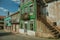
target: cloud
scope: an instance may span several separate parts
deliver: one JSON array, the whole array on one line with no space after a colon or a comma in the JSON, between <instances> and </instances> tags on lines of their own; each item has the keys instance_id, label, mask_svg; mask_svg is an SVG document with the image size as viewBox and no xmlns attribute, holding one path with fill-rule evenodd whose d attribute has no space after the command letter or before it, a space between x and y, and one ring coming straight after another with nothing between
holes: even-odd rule
<instances>
[{"instance_id":1,"label":"cloud","mask_svg":"<svg viewBox=\"0 0 60 40\"><path fill-rule=\"evenodd\" d=\"M20 2L20 0L11 0L19 4Z\"/></svg>"},{"instance_id":2,"label":"cloud","mask_svg":"<svg viewBox=\"0 0 60 40\"><path fill-rule=\"evenodd\" d=\"M0 8L1 9L3 10L5 8L1 7Z\"/></svg>"},{"instance_id":3,"label":"cloud","mask_svg":"<svg viewBox=\"0 0 60 40\"><path fill-rule=\"evenodd\" d=\"M2 7L0 7L0 11L1 10L5 12L8 11L8 10Z\"/></svg>"}]
</instances>

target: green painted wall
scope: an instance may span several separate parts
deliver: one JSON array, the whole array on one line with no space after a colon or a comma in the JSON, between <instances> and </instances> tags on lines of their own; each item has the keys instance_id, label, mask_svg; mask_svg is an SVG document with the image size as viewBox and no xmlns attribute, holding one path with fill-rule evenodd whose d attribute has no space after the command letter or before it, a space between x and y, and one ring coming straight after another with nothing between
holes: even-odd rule
<instances>
[{"instance_id":1,"label":"green painted wall","mask_svg":"<svg viewBox=\"0 0 60 40\"><path fill-rule=\"evenodd\" d=\"M7 17L5 18L4 19L4 20L6 24L6 26L11 26L12 25L11 22L11 17Z\"/></svg>"},{"instance_id":2,"label":"green painted wall","mask_svg":"<svg viewBox=\"0 0 60 40\"><path fill-rule=\"evenodd\" d=\"M28 27L27 25L28 30L30 30L30 20L32 20L33 18L34 22L33 24L34 24L33 28L35 32L36 30L36 7L37 9L36 4L36 0L33 1L35 2L32 2L31 0L25 3L24 3L21 2L21 3L20 7L21 5L20 9L20 13L21 14L25 13L25 8L28 8L28 11L27 9L30 19L28 23ZM30 13L30 8L31 4L33 5L33 10L35 11L31 12ZM22 22L21 21L24 21L22 20L21 19L21 18L20 19L20 26ZM20 18L22 16L20 15ZM25 0L25 1L26 1L27 0ZM22 6L22 4L23 4L23 5Z\"/></svg>"}]
</instances>

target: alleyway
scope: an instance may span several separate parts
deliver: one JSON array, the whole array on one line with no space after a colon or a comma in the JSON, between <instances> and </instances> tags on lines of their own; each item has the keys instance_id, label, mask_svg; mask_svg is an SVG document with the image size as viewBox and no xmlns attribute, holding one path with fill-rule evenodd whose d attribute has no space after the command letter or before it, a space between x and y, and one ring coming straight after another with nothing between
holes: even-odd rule
<instances>
[{"instance_id":1,"label":"alleyway","mask_svg":"<svg viewBox=\"0 0 60 40\"><path fill-rule=\"evenodd\" d=\"M10 33L5 32L2 30L0 30L0 40L60 40L60 39L51 39L41 38L31 37L24 35L19 34L17 35L14 34L14 35Z\"/></svg>"}]
</instances>

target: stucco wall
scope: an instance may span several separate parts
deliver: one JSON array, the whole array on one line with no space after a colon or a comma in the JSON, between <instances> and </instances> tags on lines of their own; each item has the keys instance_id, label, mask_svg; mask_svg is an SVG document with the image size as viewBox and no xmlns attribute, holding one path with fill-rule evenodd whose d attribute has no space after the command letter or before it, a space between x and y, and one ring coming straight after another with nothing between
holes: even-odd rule
<instances>
[{"instance_id":1,"label":"stucco wall","mask_svg":"<svg viewBox=\"0 0 60 40\"><path fill-rule=\"evenodd\" d=\"M11 16L12 20L11 18L13 24L12 25L12 29L13 33L19 33L19 29L20 27L18 23L19 23L19 17L20 19L19 13L13 15Z\"/></svg>"},{"instance_id":2,"label":"stucco wall","mask_svg":"<svg viewBox=\"0 0 60 40\"><path fill-rule=\"evenodd\" d=\"M48 9L49 17L58 23L59 23L60 19L60 1L54 1L56 2L49 3L47 9Z\"/></svg>"},{"instance_id":3,"label":"stucco wall","mask_svg":"<svg viewBox=\"0 0 60 40\"><path fill-rule=\"evenodd\" d=\"M16 20L14 21L19 22L19 17L20 19L19 13L14 15L10 17L12 17L12 20Z\"/></svg>"},{"instance_id":4,"label":"stucco wall","mask_svg":"<svg viewBox=\"0 0 60 40\"><path fill-rule=\"evenodd\" d=\"M53 37L53 36L46 26L45 24L40 21L37 20L37 27L36 36L40 37ZM47 35L48 36L46 36L46 35Z\"/></svg>"}]
</instances>

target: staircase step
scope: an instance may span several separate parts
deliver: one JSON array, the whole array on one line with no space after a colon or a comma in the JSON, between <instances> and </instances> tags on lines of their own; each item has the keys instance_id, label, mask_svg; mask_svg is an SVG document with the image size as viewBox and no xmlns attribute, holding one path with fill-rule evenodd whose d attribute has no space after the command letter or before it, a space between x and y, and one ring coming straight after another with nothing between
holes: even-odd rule
<instances>
[{"instance_id":1,"label":"staircase step","mask_svg":"<svg viewBox=\"0 0 60 40\"><path fill-rule=\"evenodd\" d=\"M49 28L49 30L56 30L53 28Z\"/></svg>"},{"instance_id":2,"label":"staircase step","mask_svg":"<svg viewBox=\"0 0 60 40\"><path fill-rule=\"evenodd\" d=\"M57 34L53 37L57 38L60 38L60 34Z\"/></svg>"},{"instance_id":3,"label":"staircase step","mask_svg":"<svg viewBox=\"0 0 60 40\"><path fill-rule=\"evenodd\" d=\"M52 28L52 26L47 26L47 28Z\"/></svg>"},{"instance_id":4,"label":"staircase step","mask_svg":"<svg viewBox=\"0 0 60 40\"><path fill-rule=\"evenodd\" d=\"M59 34L58 30L57 32L53 32L53 34L56 34L54 35Z\"/></svg>"},{"instance_id":5,"label":"staircase step","mask_svg":"<svg viewBox=\"0 0 60 40\"><path fill-rule=\"evenodd\" d=\"M53 30L55 28L48 28L49 30Z\"/></svg>"},{"instance_id":6,"label":"staircase step","mask_svg":"<svg viewBox=\"0 0 60 40\"><path fill-rule=\"evenodd\" d=\"M54 36L55 38L59 38L59 36Z\"/></svg>"},{"instance_id":7,"label":"staircase step","mask_svg":"<svg viewBox=\"0 0 60 40\"><path fill-rule=\"evenodd\" d=\"M56 35L60 38L60 34Z\"/></svg>"},{"instance_id":8,"label":"staircase step","mask_svg":"<svg viewBox=\"0 0 60 40\"><path fill-rule=\"evenodd\" d=\"M58 30L53 29L55 30L49 30L52 32L56 32Z\"/></svg>"},{"instance_id":9,"label":"staircase step","mask_svg":"<svg viewBox=\"0 0 60 40\"><path fill-rule=\"evenodd\" d=\"M55 34L58 36L60 36L60 33L57 33L59 34Z\"/></svg>"}]
</instances>

